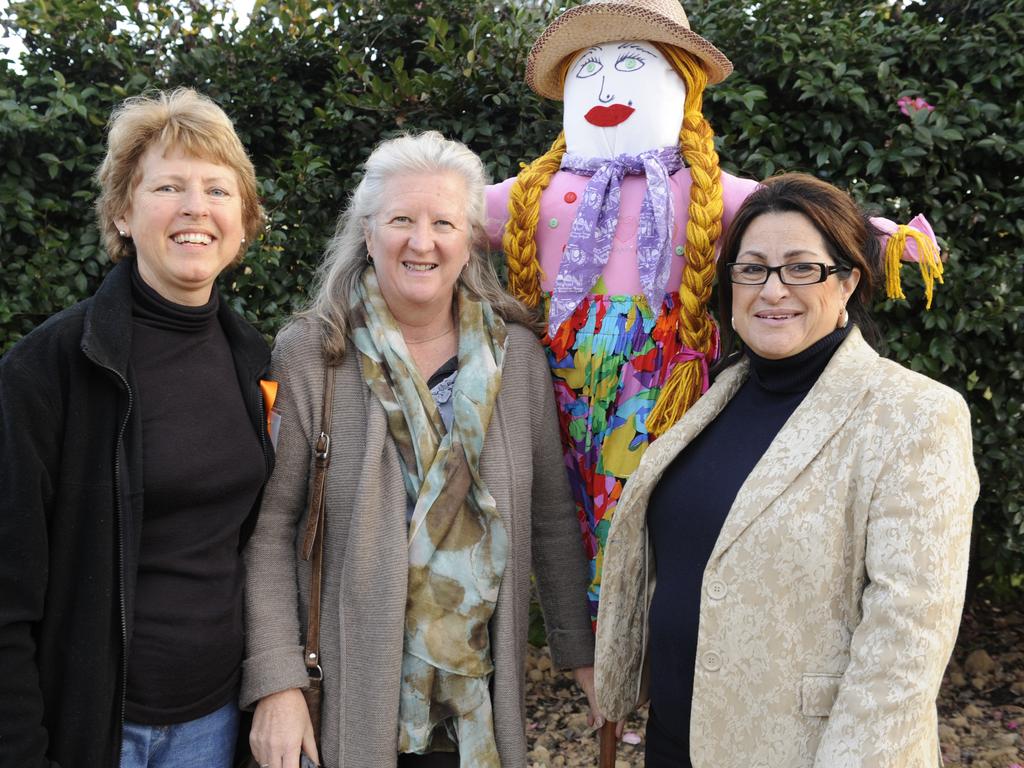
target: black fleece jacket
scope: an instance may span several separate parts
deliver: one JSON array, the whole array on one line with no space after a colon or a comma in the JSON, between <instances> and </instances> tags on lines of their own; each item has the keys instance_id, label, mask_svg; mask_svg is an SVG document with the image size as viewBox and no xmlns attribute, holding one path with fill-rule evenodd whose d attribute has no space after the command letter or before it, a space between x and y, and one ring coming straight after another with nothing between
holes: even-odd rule
<instances>
[{"instance_id":1,"label":"black fleece jacket","mask_svg":"<svg viewBox=\"0 0 1024 768\"><path fill-rule=\"evenodd\" d=\"M94 296L50 318L0 358L0 768L117 768L124 706L126 650L130 639L135 575L142 518L142 442L131 367L131 260L116 265ZM273 463L259 382L269 369L269 349L259 333L221 302L218 316L230 345L246 408L263 446L268 477ZM259 503L257 499L242 531L240 549L253 527Z\"/></svg>"}]
</instances>

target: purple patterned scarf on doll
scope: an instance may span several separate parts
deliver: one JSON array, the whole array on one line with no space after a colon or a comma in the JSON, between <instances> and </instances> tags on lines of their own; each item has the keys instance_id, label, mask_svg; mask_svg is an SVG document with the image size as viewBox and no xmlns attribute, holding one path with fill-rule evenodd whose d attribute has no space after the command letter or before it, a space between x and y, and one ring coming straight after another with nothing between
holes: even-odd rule
<instances>
[{"instance_id":1,"label":"purple patterned scarf on doll","mask_svg":"<svg viewBox=\"0 0 1024 768\"><path fill-rule=\"evenodd\" d=\"M646 174L647 187L641 204L636 246L640 284L651 310L656 313L661 307L671 268L673 205L668 179L683 166L678 146L642 152L639 156L620 155L613 159L584 157L566 153L561 162L561 170L591 177L583 193L560 264L552 295L549 316L549 332L553 335L593 288L607 263L619 215L621 181L625 174Z\"/></svg>"}]
</instances>

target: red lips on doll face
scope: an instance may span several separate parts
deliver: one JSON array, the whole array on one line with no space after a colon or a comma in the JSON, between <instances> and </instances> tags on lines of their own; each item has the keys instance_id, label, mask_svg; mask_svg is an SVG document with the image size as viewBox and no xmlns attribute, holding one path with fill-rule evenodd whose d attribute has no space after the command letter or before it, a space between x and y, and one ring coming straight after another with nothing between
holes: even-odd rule
<instances>
[{"instance_id":1,"label":"red lips on doll face","mask_svg":"<svg viewBox=\"0 0 1024 768\"><path fill-rule=\"evenodd\" d=\"M596 106L591 108L584 116L585 120L595 126L604 128L619 125L629 118L636 111L633 107L621 104L614 104L607 106Z\"/></svg>"}]
</instances>

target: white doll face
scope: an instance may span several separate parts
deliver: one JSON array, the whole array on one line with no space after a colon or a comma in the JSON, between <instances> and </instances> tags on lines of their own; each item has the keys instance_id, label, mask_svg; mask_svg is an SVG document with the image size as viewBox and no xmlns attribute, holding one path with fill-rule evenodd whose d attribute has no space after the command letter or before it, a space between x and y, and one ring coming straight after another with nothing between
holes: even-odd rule
<instances>
[{"instance_id":1,"label":"white doll face","mask_svg":"<svg viewBox=\"0 0 1024 768\"><path fill-rule=\"evenodd\" d=\"M621 154L635 155L647 150L677 145L684 113L685 85L668 61L651 43L643 41L622 41L601 44L578 52L567 71L563 94L564 106L563 126L569 152L587 157L611 158Z\"/></svg>"}]
</instances>

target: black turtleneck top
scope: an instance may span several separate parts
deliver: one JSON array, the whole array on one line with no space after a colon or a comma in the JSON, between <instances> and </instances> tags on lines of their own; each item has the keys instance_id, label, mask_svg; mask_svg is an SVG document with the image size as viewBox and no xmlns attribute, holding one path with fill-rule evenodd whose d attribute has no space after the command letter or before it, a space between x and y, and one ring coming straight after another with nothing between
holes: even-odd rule
<instances>
[{"instance_id":1,"label":"black turtleneck top","mask_svg":"<svg viewBox=\"0 0 1024 768\"><path fill-rule=\"evenodd\" d=\"M779 360L764 359L748 351L750 375L721 413L670 463L651 495L647 519L655 559L656 583L649 618L651 686L651 711L647 731L647 768L689 768L689 729L703 573L722 526L741 486L781 428L809 392L849 330L840 328L797 355Z\"/></svg>"},{"instance_id":2,"label":"black turtleneck top","mask_svg":"<svg viewBox=\"0 0 1024 768\"><path fill-rule=\"evenodd\" d=\"M140 541L133 630L128 653L126 719L154 726L184 722L208 715L235 697L243 648L242 590L245 572L239 552L240 530L258 496L265 474L265 461L258 436L247 413L230 346L217 317L219 298L216 288L205 307L182 306L167 301L142 280L135 265L132 284L133 306L131 364L143 439L144 516Z\"/></svg>"}]
</instances>

